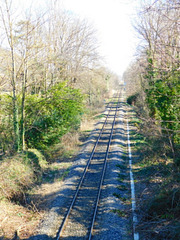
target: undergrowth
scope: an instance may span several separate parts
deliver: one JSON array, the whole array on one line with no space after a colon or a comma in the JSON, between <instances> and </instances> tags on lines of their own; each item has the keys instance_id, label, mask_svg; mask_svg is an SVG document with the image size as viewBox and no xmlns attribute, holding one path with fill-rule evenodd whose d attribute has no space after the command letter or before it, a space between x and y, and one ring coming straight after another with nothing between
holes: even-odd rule
<instances>
[{"instance_id":1,"label":"undergrowth","mask_svg":"<svg viewBox=\"0 0 180 240\"><path fill-rule=\"evenodd\" d=\"M79 130L73 130L60 137L58 144L53 144L49 147L44 148L40 151L36 149L29 149L23 153L18 153L14 155L2 155L0 161L0 239L12 239L15 231L18 231L18 237L23 240L25 236L30 236L33 232L41 218L49 207L45 206L49 203L49 197L53 194L64 179L68 175L70 167L81 146L86 142L89 133L94 127L95 122L103 116L103 113L96 116L94 111L87 117L84 116ZM24 229L20 229L22 225ZM96 115L99 112L98 108Z\"/></svg>"},{"instance_id":2,"label":"undergrowth","mask_svg":"<svg viewBox=\"0 0 180 240\"><path fill-rule=\"evenodd\" d=\"M25 197L26 191L35 183L39 181L40 181L42 174L43 170L45 167L47 163L45 159L40 152L34 149L31 149L23 153L20 153L10 157L6 157L2 162L1 160L0 169L0 200L5 199L6 199L17 202L23 202Z\"/></svg>"},{"instance_id":3,"label":"undergrowth","mask_svg":"<svg viewBox=\"0 0 180 240\"><path fill-rule=\"evenodd\" d=\"M137 119L133 119L131 124L137 128L137 132L131 132L132 144L133 151L139 153L139 158L136 162L135 167L135 175L138 180L139 188L140 189L138 193L139 197L138 203L140 219L138 230L143 240L144 239L153 239L158 240L165 239L180 239L180 170L178 166L174 164L178 159L173 159L171 148L166 137L161 134L157 124L148 124L144 121ZM141 189L143 185L145 189Z\"/></svg>"}]
</instances>

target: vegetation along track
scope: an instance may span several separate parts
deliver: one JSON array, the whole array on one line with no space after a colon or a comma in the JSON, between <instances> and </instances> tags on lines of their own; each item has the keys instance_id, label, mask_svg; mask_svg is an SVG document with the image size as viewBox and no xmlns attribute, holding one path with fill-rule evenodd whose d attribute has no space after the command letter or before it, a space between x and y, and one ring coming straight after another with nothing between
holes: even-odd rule
<instances>
[{"instance_id":1,"label":"vegetation along track","mask_svg":"<svg viewBox=\"0 0 180 240\"><path fill-rule=\"evenodd\" d=\"M110 146L117 114L119 107L119 97L113 98L113 101L108 104L108 113L105 120L96 142L94 146L89 159L83 173L74 196L65 216L61 224L59 231L57 235L57 240L68 238L69 239L75 239L75 237L85 239L91 239L94 224L102 186L106 167L109 149Z\"/></svg>"}]
</instances>

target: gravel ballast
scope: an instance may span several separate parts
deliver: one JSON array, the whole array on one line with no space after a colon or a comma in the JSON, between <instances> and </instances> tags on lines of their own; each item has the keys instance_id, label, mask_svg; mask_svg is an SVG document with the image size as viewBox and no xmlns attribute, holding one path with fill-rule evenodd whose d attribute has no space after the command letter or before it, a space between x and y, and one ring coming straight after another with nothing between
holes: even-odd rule
<instances>
[{"instance_id":1,"label":"gravel ballast","mask_svg":"<svg viewBox=\"0 0 180 240\"><path fill-rule=\"evenodd\" d=\"M132 239L132 233L130 221L131 217L130 212L130 204L121 200L126 198L130 200L130 194L128 173L128 168L126 170L122 170L117 165L122 165L128 167L127 161L121 158L126 152L127 137L126 134L126 124L124 123L125 109L123 102L120 106L119 112L117 116L110 152L108 156L108 162L99 204L92 239L95 240L117 240L119 239L128 240ZM102 119L96 126L96 127L92 132L86 143L77 157L69 171L69 173L60 187L56 195L52 199L48 207L48 213L40 225L36 233L28 240L37 240L56 239L57 233L67 208L71 204L71 200L82 174L84 168L88 160L94 144L97 138L102 125ZM120 171L124 174L125 178L121 183L117 177ZM119 190L118 185L126 186L125 190ZM72 239L81 239L77 237ZM64 239L68 240L68 236Z\"/></svg>"}]
</instances>

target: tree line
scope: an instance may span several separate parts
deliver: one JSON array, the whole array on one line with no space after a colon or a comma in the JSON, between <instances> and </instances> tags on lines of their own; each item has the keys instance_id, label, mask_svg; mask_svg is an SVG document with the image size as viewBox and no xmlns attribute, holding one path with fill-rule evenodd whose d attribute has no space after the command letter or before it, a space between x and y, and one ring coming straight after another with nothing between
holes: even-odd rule
<instances>
[{"instance_id":1,"label":"tree line","mask_svg":"<svg viewBox=\"0 0 180 240\"><path fill-rule=\"evenodd\" d=\"M123 76L131 95L133 95L128 99L139 107L141 117L149 126L153 123L157 130L156 134L161 135L169 144L174 161L175 164L180 164L178 152L180 144L180 64L180 13L180 3L176 0L164 0L153 1L149 0L142 2L134 25L140 39L140 43L136 60L131 64ZM163 152L166 152L165 147Z\"/></svg>"},{"instance_id":2,"label":"tree line","mask_svg":"<svg viewBox=\"0 0 180 240\"><path fill-rule=\"evenodd\" d=\"M92 26L85 20L83 20L72 14L59 8L56 0L49 8L49 10L39 16L35 16L29 12L24 17L16 16L11 0L1 0L0 15L1 21L0 72L0 147L2 152L14 152L22 151L29 147L38 148L45 148L49 145L55 143L64 134L72 128L78 129L84 109L84 104L90 106L101 104L105 96L108 92L108 82L118 80L116 76L103 66L103 62L101 56L99 56L96 32Z\"/></svg>"}]
</instances>

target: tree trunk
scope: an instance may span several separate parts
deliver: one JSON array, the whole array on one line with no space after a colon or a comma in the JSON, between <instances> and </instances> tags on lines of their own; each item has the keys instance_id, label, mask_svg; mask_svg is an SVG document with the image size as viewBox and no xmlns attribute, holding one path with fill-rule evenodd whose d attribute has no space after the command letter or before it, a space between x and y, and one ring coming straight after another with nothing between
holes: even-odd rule
<instances>
[{"instance_id":1,"label":"tree trunk","mask_svg":"<svg viewBox=\"0 0 180 240\"><path fill-rule=\"evenodd\" d=\"M19 151L19 131L18 114L18 108L16 92L16 80L15 63L14 54L14 50L15 49L11 48L12 65L12 79L13 95L13 99L12 97L13 105L13 118L14 134L14 147L15 151Z\"/></svg>"},{"instance_id":2,"label":"tree trunk","mask_svg":"<svg viewBox=\"0 0 180 240\"><path fill-rule=\"evenodd\" d=\"M25 108L24 110L25 106L25 102L26 92L27 76L27 65L24 69L24 73L22 75L22 91L21 108L21 112L20 129L20 148L23 152L25 149Z\"/></svg>"}]
</instances>

